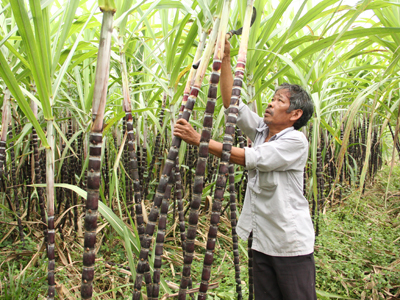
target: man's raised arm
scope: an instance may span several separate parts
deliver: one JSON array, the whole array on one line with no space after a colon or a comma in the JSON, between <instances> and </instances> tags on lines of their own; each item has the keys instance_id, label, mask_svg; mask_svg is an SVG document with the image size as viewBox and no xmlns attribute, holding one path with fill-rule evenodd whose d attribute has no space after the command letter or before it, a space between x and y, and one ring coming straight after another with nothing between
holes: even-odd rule
<instances>
[{"instance_id":1,"label":"man's raised arm","mask_svg":"<svg viewBox=\"0 0 400 300\"><path fill-rule=\"evenodd\" d=\"M224 107L227 108L230 106L231 95L233 86L233 77L231 69L230 58L230 44L228 40L225 40L224 56L222 60L221 74L220 79L220 89Z\"/></svg>"}]
</instances>

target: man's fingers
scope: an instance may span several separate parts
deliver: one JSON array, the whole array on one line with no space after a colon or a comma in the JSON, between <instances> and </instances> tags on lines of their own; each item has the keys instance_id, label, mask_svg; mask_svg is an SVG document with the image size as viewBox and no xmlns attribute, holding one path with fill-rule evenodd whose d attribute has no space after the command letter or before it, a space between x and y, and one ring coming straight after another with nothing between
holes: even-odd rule
<instances>
[{"instance_id":1,"label":"man's fingers","mask_svg":"<svg viewBox=\"0 0 400 300\"><path fill-rule=\"evenodd\" d=\"M176 123L179 124L180 124L184 125L188 123L185 119L181 118L182 119L178 119Z\"/></svg>"}]
</instances>

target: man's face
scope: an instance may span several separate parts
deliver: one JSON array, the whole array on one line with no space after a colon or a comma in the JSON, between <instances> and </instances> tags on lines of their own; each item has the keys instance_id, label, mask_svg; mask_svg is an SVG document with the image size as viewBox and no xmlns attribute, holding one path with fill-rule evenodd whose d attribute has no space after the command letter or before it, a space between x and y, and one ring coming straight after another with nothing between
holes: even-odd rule
<instances>
[{"instance_id":1,"label":"man's face","mask_svg":"<svg viewBox=\"0 0 400 300\"><path fill-rule=\"evenodd\" d=\"M292 126L294 122L290 120L292 114L286 112L289 108L290 104L290 99L291 93L286 89L281 89L276 92L268 105L264 115L264 122L270 127L275 126L282 127L286 128Z\"/></svg>"}]
</instances>

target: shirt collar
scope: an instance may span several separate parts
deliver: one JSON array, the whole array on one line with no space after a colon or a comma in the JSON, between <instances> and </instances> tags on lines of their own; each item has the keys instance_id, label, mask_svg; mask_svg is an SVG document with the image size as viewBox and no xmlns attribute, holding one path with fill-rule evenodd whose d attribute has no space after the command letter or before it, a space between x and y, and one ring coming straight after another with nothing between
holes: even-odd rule
<instances>
[{"instance_id":1,"label":"shirt collar","mask_svg":"<svg viewBox=\"0 0 400 300\"><path fill-rule=\"evenodd\" d=\"M269 141L273 141L280 138L280 137L289 132L294 130L294 127L292 126L287 128L286 128L278 133L271 137ZM259 132L264 132L265 137L266 136L268 135L269 128L265 123L264 126L260 127L256 129Z\"/></svg>"}]
</instances>

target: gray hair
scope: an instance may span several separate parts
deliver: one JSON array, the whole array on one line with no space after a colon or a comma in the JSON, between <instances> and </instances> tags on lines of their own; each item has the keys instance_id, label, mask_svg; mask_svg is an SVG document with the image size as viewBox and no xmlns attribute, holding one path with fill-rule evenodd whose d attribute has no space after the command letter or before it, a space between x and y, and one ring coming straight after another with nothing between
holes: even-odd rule
<instances>
[{"instance_id":1,"label":"gray hair","mask_svg":"<svg viewBox=\"0 0 400 300\"><path fill-rule=\"evenodd\" d=\"M309 120L313 114L314 110L314 106L311 97L307 91L306 91L300 86L296 84L283 83L276 88L275 92L284 89L290 92L290 104L287 114L296 109L301 109L303 112L302 116L293 124L294 128L297 130L306 125Z\"/></svg>"}]
</instances>

